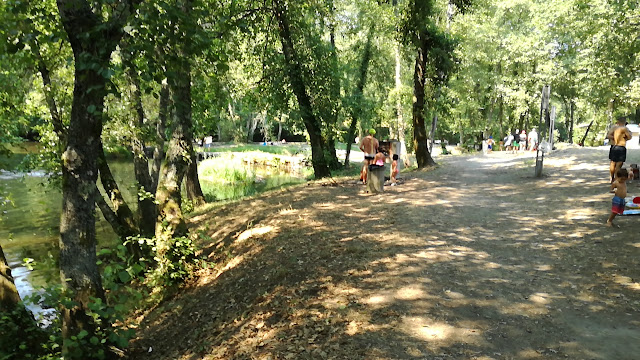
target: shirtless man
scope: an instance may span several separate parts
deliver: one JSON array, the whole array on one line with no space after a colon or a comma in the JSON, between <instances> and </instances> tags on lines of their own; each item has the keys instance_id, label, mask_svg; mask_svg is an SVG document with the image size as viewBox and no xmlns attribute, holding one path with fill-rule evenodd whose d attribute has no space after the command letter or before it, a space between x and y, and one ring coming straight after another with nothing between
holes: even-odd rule
<instances>
[{"instance_id":1,"label":"shirtless man","mask_svg":"<svg viewBox=\"0 0 640 360\"><path fill-rule=\"evenodd\" d=\"M613 184L614 181L614 176L617 171L621 169L623 164L626 160L626 141L632 138L630 131L625 127L625 118L618 118L615 126L611 128L606 137L610 142L612 144L609 152L610 166L610 179Z\"/></svg>"},{"instance_id":2,"label":"shirtless man","mask_svg":"<svg viewBox=\"0 0 640 360\"><path fill-rule=\"evenodd\" d=\"M362 182L366 184L367 176L368 165L372 163L377 152L378 151L379 143L377 139L376 140L374 136L376 132L373 128L369 130L369 135L363 138L360 144L359 149L364 152L364 158L363 167L361 173Z\"/></svg>"}]
</instances>

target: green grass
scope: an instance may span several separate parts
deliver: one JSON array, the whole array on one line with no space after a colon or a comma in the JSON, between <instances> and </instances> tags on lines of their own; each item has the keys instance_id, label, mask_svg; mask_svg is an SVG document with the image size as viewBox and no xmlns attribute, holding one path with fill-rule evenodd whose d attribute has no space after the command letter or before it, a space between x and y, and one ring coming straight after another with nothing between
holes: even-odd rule
<instances>
[{"instance_id":1,"label":"green grass","mask_svg":"<svg viewBox=\"0 0 640 360\"><path fill-rule=\"evenodd\" d=\"M238 145L220 146L214 146L210 148L199 148L199 151L212 152L249 152L256 151L279 155L294 156L300 154L305 154L308 152L307 147L299 144L289 144L269 145L247 144L236 144Z\"/></svg>"},{"instance_id":2,"label":"green grass","mask_svg":"<svg viewBox=\"0 0 640 360\"><path fill-rule=\"evenodd\" d=\"M241 159L230 156L224 156L214 159L206 160L200 163L199 170L199 175L203 192L207 201L210 202L239 199L266 191L280 188L286 186L306 182L305 178L311 170L305 168L301 174L291 174L281 171L276 168L258 169L260 168L249 168L243 163Z\"/></svg>"}]
</instances>

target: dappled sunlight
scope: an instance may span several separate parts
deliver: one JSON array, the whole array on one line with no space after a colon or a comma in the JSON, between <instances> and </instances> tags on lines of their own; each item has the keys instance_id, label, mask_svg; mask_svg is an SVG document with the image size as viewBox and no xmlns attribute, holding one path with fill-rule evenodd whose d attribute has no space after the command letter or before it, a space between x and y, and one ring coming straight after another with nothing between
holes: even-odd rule
<instances>
[{"instance_id":1,"label":"dappled sunlight","mask_svg":"<svg viewBox=\"0 0 640 360\"><path fill-rule=\"evenodd\" d=\"M267 234L273 231L277 231L278 229L277 227L269 226L261 226L253 228L252 228L241 233L240 233L236 239L237 242L242 242L250 238L255 236L259 236Z\"/></svg>"},{"instance_id":2,"label":"dappled sunlight","mask_svg":"<svg viewBox=\"0 0 640 360\"><path fill-rule=\"evenodd\" d=\"M476 328L464 327L456 327L446 323L434 321L420 317L409 317L402 320L401 329L406 332L408 336L415 336L420 339L428 342L430 347L439 347L446 346L450 344L458 342L477 345L484 343L482 335L482 331Z\"/></svg>"},{"instance_id":3,"label":"dappled sunlight","mask_svg":"<svg viewBox=\"0 0 640 360\"><path fill-rule=\"evenodd\" d=\"M181 311L155 321L153 331L169 333L176 343L189 341L205 350L206 356L178 349L165 359L283 358L288 353L292 358L415 359L421 358L498 359L604 358L617 346L633 352L638 333L632 326L638 309L639 273L635 263L640 245L634 238L637 218L620 217L620 230L602 227L610 208L605 166L596 162L607 157L603 151L592 153L593 163L572 155L568 159L545 157L545 178L534 180L530 157L477 156L446 159L446 164L428 172L404 173L406 181L380 195L362 196L363 186L326 187L314 184L299 190L238 202L197 218L198 223L208 221L212 245L211 261L218 263L216 269L207 272L183 301ZM172 333L171 325L181 313L199 313L190 322L193 334Z\"/></svg>"}]
</instances>

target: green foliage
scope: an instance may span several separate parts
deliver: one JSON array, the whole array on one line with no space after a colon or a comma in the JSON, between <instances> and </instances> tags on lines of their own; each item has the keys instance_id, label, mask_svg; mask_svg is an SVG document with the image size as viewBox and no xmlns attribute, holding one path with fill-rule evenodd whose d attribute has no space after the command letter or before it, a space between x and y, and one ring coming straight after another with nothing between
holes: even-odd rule
<instances>
[{"instance_id":1,"label":"green foliage","mask_svg":"<svg viewBox=\"0 0 640 360\"><path fill-rule=\"evenodd\" d=\"M29 311L22 304L18 304L12 310L4 312L0 312L0 329L2 329L2 334L0 337L0 359L4 360L41 359L51 359L58 358L60 354L60 335L55 326L51 325L47 328L41 328Z\"/></svg>"}]
</instances>

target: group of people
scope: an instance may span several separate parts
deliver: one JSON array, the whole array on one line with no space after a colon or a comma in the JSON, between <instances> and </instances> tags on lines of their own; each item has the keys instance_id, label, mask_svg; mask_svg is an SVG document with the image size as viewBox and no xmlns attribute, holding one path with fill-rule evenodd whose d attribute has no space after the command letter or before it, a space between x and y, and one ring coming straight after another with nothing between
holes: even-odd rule
<instances>
[{"instance_id":1,"label":"group of people","mask_svg":"<svg viewBox=\"0 0 640 360\"><path fill-rule=\"evenodd\" d=\"M366 184L368 177L368 170L370 165L380 166L384 166L384 164L388 155L380 150L379 141L374 136L376 133L375 129L370 129L368 135L361 140L359 147L364 154L364 159L362 169L360 175L360 180L364 184ZM392 158L391 167L391 184L392 186L396 184L396 177L398 173L398 155L394 154Z\"/></svg>"},{"instance_id":2,"label":"group of people","mask_svg":"<svg viewBox=\"0 0 640 360\"><path fill-rule=\"evenodd\" d=\"M513 133L508 133L507 135L499 144L500 151L505 151L515 153L519 151L523 152L527 149L533 151L537 149L538 141L538 134L535 128L527 135L525 130L521 131L517 130ZM489 136L487 143L488 153L494 150L496 144L493 136Z\"/></svg>"},{"instance_id":3,"label":"group of people","mask_svg":"<svg viewBox=\"0 0 640 360\"><path fill-rule=\"evenodd\" d=\"M606 223L607 226L613 226L613 221L616 215L622 215L626 207L625 199L627 195L627 181L633 179L633 172L623 168L627 153L626 148L626 144L632 137L624 119L619 117L615 126L610 129L606 137L610 141L611 145L609 153L610 165L610 177L611 183L610 192L614 194L612 201L612 211Z\"/></svg>"}]
</instances>

